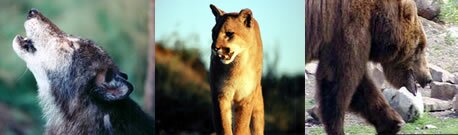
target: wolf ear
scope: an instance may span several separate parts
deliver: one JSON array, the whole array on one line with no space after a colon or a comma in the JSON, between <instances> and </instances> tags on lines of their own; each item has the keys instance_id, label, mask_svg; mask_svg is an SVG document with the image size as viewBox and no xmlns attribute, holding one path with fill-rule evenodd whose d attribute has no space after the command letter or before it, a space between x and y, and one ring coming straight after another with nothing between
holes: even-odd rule
<instances>
[{"instance_id":1,"label":"wolf ear","mask_svg":"<svg viewBox=\"0 0 458 135\"><path fill-rule=\"evenodd\" d=\"M210 7L214 16L215 16L215 20L217 20L222 16L224 15L224 11L221 10L216 7L215 5L211 4Z\"/></svg>"},{"instance_id":2,"label":"wolf ear","mask_svg":"<svg viewBox=\"0 0 458 135\"><path fill-rule=\"evenodd\" d=\"M244 9L240 11L239 16L239 17L245 25L247 27L251 27L253 22L252 21L252 11L249 9Z\"/></svg>"},{"instance_id":3,"label":"wolf ear","mask_svg":"<svg viewBox=\"0 0 458 135\"><path fill-rule=\"evenodd\" d=\"M127 81L127 75L123 73L119 72L119 73L114 72L113 69L109 68L109 69L97 73L95 81L96 85L96 87L94 91L93 90L93 95L98 98L105 101L115 101L124 99L128 97L133 90L133 88L132 84Z\"/></svg>"}]
</instances>

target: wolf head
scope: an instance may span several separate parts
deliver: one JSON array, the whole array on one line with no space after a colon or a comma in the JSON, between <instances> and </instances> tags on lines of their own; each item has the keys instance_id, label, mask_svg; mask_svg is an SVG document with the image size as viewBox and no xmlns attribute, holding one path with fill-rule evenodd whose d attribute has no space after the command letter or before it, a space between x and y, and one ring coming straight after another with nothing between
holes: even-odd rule
<instances>
[{"instance_id":1,"label":"wolf head","mask_svg":"<svg viewBox=\"0 0 458 135\"><path fill-rule=\"evenodd\" d=\"M127 75L119 71L118 67L114 64L112 60L100 47L96 46L94 42L73 36L67 34L61 30L45 16L36 9L31 9L27 15L27 19L24 24L27 36L27 38L17 35L13 41L13 48L19 57L24 60L37 81L41 98L47 98L48 95L58 99L72 98L79 95L86 94L107 101L113 101L126 98L132 92L133 88L131 84L127 81Z\"/></svg>"}]
</instances>

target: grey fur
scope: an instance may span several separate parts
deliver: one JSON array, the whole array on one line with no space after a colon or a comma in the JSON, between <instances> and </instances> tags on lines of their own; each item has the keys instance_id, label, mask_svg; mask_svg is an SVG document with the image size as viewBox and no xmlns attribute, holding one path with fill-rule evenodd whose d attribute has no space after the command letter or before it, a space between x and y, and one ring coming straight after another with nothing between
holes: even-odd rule
<instances>
[{"instance_id":1,"label":"grey fur","mask_svg":"<svg viewBox=\"0 0 458 135\"><path fill-rule=\"evenodd\" d=\"M133 101L128 97L133 89L132 85L127 81L127 76L119 71L118 67L114 64L111 58L99 47L94 42L66 34L39 12L33 9L29 13L28 18L25 24L27 35L32 41L33 45L28 45L24 48L25 39L18 35L13 42L13 47L18 55L26 62L28 67L34 75L38 83L40 104L43 108L44 114L47 121L45 134L54 135L72 134L79 135L100 135L123 134L153 134L153 122L149 116ZM39 51L47 51L46 54ZM30 51L32 46L35 50Z\"/></svg>"}]
</instances>

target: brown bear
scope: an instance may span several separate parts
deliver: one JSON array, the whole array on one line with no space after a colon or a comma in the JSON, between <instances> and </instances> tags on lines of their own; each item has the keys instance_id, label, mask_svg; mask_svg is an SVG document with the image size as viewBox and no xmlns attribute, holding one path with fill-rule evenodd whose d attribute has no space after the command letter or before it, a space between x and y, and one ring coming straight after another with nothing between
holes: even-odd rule
<instances>
[{"instance_id":1,"label":"brown bear","mask_svg":"<svg viewBox=\"0 0 458 135\"><path fill-rule=\"evenodd\" d=\"M386 78L395 87L405 86L411 93L416 94L416 81L423 87L431 81L431 76L428 70L425 56L426 40L423 28L417 14L416 6L414 0L306 0L306 61L319 60L316 76L317 84L317 91L316 98L318 102L320 118L327 133L333 135L344 134L343 125L345 111L352 111L359 114L375 127L378 134L394 134L398 132L404 122L399 115L389 106L378 88L374 85L367 72L366 63L370 61L379 63L383 66Z\"/></svg>"}]
</instances>

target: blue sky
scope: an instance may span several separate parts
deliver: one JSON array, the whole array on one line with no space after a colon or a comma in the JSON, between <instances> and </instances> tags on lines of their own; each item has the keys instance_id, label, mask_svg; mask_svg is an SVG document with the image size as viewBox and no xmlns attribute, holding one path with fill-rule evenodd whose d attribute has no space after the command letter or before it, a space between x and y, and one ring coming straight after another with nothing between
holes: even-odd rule
<instances>
[{"instance_id":1,"label":"blue sky","mask_svg":"<svg viewBox=\"0 0 458 135\"><path fill-rule=\"evenodd\" d=\"M279 58L277 70L279 74L303 74L304 70L305 48L305 0L290 0L286 1L276 0L220 0L216 1L208 0L156 0L155 19L155 37L156 41L163 40L173 35L186 39L190 39L187 48L198 48L202 54L202 58L207 63L207 69L210 57L210 47L212 42L211 37L211 30L215 23L214 17L209 7L211 3L226 12L238 12L244 8L248 8L252 10L254 18L259 22L264 49L264 64L268 63L268 61L272 61L275 56L275 52L277 51Z\"/></svg>"}]
</instances>

